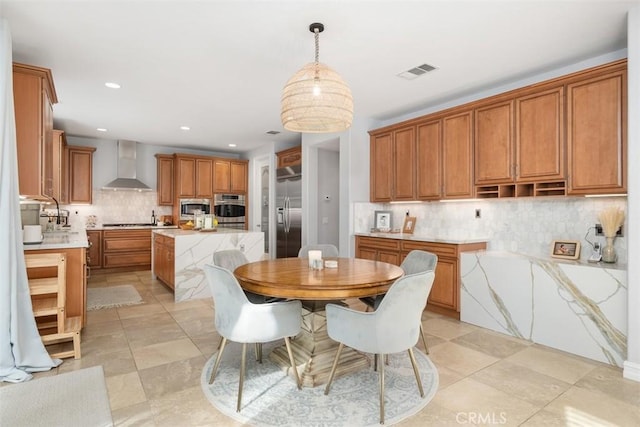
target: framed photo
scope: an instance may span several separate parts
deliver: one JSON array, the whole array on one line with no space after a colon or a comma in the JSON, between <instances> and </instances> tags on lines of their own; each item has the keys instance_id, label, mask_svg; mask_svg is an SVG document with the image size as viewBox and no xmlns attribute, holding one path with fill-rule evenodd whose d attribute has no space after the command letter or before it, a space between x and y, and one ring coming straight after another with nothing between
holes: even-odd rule
<instances>
[{"instance_id":1,"label":"framed photo","mask_svg":"<svg viewBox=\"0 0 640 427\"><path fill-rule=\"evenodd\" d=\"M391 220L392 220L392 211L375 211L374 216L374 228L380 231L386 232L391 230L392 224Z\"/></svg>"},{"instance_id":2,"label":"framed photo","mask_svg":"<svg viewBox=\"0 0 640 427\"><path fill-rule=\"evenodd\" d=\"M406 216L405 219L402 232L405 234L413 234L413 233L415 226L416 221L416 217L414 217Z\"/></svg>"},{"instance_id":3,"label":"framed photo","mask_svg":"<svg viewBox=\"0 0 640 427\"><path fill-rule=\"evenodd\" d=\"M552 252L551 256L557 258L570 259L574 260L579 258L580 252L580 242L571 240L554 240L552 246Z\"/></svg>"}]
</instances>

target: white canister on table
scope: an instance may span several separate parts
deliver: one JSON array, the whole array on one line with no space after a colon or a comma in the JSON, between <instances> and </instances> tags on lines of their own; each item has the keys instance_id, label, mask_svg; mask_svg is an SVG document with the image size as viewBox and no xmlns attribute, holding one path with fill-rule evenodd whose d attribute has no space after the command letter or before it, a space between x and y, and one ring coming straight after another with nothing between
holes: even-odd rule
<instances>
[{"instance_id":1,"label":"white canister on table","mask_svg":"<svg viewBox=\"0 0 640 427\"><path fill-rule=\"evenodd\" d=\"M319 260L321 264L322 262L322 251L320 250L310 250L309 249L308 254L309 267L315 269L317 264L315 260Z\"/></svg>"}]
</instances>

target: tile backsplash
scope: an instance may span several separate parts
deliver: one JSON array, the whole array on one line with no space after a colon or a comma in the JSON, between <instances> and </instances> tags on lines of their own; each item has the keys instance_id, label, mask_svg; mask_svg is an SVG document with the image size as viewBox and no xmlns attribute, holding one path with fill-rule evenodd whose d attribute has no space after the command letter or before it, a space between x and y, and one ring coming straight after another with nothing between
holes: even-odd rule
<instances>
[{"instance_id":1,"label":"tile backsplash","mask_svg":"<svg viewBox=\"0 0 640 427\"><path fill-rule=\"evenodd\" d=\"M93 205L68 205L60 206L69 211L69 222L72 227L85 228L88 215L97 215L97 225L108 223L150 223L153 210L157 216L172 214L172 206L157 206L157 193L154 191L143 192L131 191L108 191L93 189Z\"/></svg>"},{"instance_id":2,"label":"tile backsplash","mask_svg":"<svg viewBox=\"0 0 640 427\"><path fill-rule=\"evenodd\" d=\"M614 206L623 209L626 214L627 204L626 197L585 198L580 197L565 197L561 198L537 198L463 201L451 202L397 203L354 203L354 232L368 232L373 226L375 210L386 210L392 212L392 228L402 228L407 210L416 219L414 234L436 238L467 239L486 238L488 242L488 249L515 252L540 257L549 257L553 240L579 240L582 246L580 259L586 261L591 253L591 246L587 241L597 241L604 245L604 237L596 237L594 227L598 221L598 214L607 208ZM614 244L618 257L618 264L627 264L627 241L626 237L627 223L626 219L622 229L626 236L616 238ZM476 210L480 210L480 218L476 218Z\"/></svg>"}]
</instances>

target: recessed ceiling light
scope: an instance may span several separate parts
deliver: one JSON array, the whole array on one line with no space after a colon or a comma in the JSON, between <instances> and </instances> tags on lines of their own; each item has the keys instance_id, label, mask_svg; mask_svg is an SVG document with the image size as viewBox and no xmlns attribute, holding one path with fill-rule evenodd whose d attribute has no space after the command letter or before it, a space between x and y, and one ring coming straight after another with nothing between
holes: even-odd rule
<instances>
[{"instance_id":1,"label":"recessed ceiling light","mask_svg":"<svg viewBox=\"0 0 640 427\"><path fill-rule=\"evenodd\" d=\"M122 87L117 83L113 82L106 82L105 85L106 87L114 89L118 89Z\"/></svg>"},{"instance_id":2,"label":"recessed ceiling light","mask_svg":"<svg viewBox=\"0 0 640 427\"><path fill-rule=\"evenodd\" d=\"M107 132L107 129L105 128L97 128L96 130L100 132Z\"/></svg>"},{"instance_id":3,"label":"recessed ceiling light","mask_svg":"<svg viewBox=\"0 0 640 427\"><path fill-rule=\"evenodd\" d=\"M232 143L227 145L230 147L232 147L232 148L237 146L238 145Z\"/></svg>"},{"instance_id":4,"label":"recessed ceiling light","mask_svg":"<svg viewBox=\"0 0 640 427\"><path fill-rule=\"evenodd\" d=\"M188 126L180 126L180 128L181 130L186 131L190 130L190 127Z\"/></svg>"}]
</instances>

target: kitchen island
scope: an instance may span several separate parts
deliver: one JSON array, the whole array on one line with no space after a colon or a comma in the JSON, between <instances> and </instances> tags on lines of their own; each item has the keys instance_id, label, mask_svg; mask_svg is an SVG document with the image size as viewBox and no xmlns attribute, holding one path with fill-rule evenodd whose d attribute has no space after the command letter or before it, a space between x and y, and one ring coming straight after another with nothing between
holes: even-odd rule
<instances>
[{"instance_id":1,"label":"kitchen island","mask_svg":"<svg viewBox=\"0 0 640 427\"><path fill-rule=\"evenodd\" d=\"M86 290L87 276L86 249L88 246L87 236L85 230L62 231L48 232L43 233L43 242L36 244L24 244L24 250L26 254L64 253L66 260L66 303L67 317L73 317L80 316L82 326L86 325ZM37 273L29 273L29 278L35 278L40 277Z\"/></svg>"},{"instance_id":2,"label":"kitchen island","mask_svg":"<svg viewBox=\"0 0 640 427\"><path fill-rule=\"evenodd\" d=\"M222 250L236 249L242 251L250 262L258 261L264 259L264 233L221 228L211 232L175 229L153 229L152 259L152 269L154 276L174 290L175 302L211 297L209 287L203 269L204 265L213 263L213 253Z\"/></svg>"}]
</instances>

